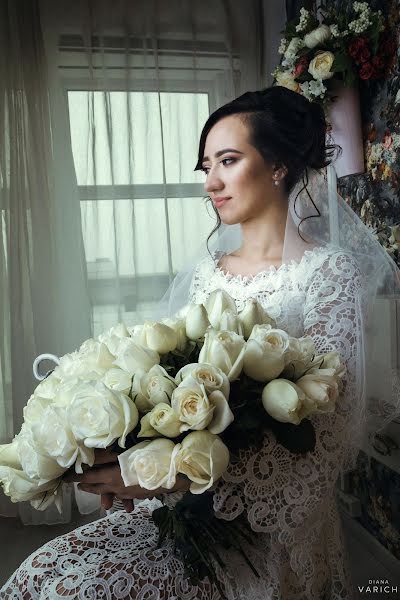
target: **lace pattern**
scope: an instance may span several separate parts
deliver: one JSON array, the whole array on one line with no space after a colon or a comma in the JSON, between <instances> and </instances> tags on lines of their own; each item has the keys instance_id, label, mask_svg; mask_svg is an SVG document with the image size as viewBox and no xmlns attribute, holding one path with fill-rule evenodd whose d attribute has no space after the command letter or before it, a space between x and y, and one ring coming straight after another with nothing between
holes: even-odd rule
<instances>
[{"instance_id":1,"label":"lace pattern","mask_svg":"<svg viewBox=\"0 0 400 600\"><path fill-rule=\"evenodd\" d=\"M358 328L361 306L361 283L358 271L351 258L328 247L307 251L300 262L271 268L253 277L244 278L227 274L216 266L217 257L209 258L198 264L191 287L191 300L202 303L214 289L223 288L233 296L240 311L248 298L255 297L276 320L278 325L294 336L311 335L319 352L339 351L347 366L348 374L342 388L337 413L313 416L318 442L313 453L296 457L277 444L273 434L268 433L259 452L243 452L238 463L230 466L224 476L214 487L214 507L218 518L231 520L244 511L254 532L254 545L245 550L262 577L258 580L238 556L222 550L227 567L218 575L229 599L266 600L348 600L352 597L339 518L335 503L335 483L340 470L348 458L354 425L360 414L357 410L359 385L354 376L359 349ZM71 598L139 598L145 600L198 599L217 600L221 595L207 580L201 586L192 586L183 576L183 567L168 544L157 550L157 532L149 516L158 501L145 501L137 504L132 514L118 512L54 540L31 555L8 581L1 593L1 598L25 600Z\"/></svg>"}]
</instances>

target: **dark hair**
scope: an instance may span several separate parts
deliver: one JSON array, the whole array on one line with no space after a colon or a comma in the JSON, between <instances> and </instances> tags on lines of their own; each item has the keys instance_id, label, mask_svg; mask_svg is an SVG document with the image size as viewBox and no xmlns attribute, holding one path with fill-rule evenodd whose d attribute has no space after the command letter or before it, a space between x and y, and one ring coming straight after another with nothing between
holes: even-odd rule
<instances>
[{"instance_id":1,"label":"dark hair","mask_svg":"<svg viewBox=\"0 0 400 600\"><path fill-rule=\"evenodd\" d=\"M327 124L322 106L318 103L311 102L302 95L281 86L272 86L259 91L247 92L213 112L205 123L200 137L198 159L195 170L201 169L207 135L215 124L223 118L232 115L240 114L250 127L250 142L260 153L266 162L286 167L287 173L284 179L285 191L288 194L307 172L307 168L322 169L328 165L339 150L338 145L326 143ZM220 224L219 216L216 210L218 224L209 237L217 230Z\"/></svg>"}]
</instances>

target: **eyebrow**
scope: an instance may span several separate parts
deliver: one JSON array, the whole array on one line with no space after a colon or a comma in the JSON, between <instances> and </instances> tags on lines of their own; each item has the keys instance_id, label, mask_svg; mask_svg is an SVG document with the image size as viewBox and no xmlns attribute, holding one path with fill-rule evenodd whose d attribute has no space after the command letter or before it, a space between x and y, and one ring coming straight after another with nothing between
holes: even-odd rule
<instances>
[{"instance_id":1,"label":"eyebrow","mask_svg":"<svg viewBox=\"0 0 400 600\"><path fill-rule=\"evenodd\" d=\"M232 148L225 148L215 153L214 157L217 158L224 154L228 152L238 153L239 154L243 154L243 152L237 150ZM210 160L209 157L205 156L207 157L203 157L202 162L203 163Z\"/></svg>"}]
</instances>

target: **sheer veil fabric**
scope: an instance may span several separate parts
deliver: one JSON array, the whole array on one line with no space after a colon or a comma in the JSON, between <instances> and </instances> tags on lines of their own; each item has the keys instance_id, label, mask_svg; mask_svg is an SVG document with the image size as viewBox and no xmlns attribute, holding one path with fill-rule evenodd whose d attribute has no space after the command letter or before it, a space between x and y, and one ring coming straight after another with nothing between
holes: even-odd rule
<instances>
[{"instance_id":1,"label":"sheer veil fabric","mask_svg":"<svg viewBox=\"0 0 400 600\"><path fill-rule=\"evenodd\" d=\"M358 296L359 307L355 316L348 321L349 334L352 329L357 340L357 351L353 367L358 401L347 408L349 453L343 467L346 471L354 468L359 450L367 447L370 436L382 430L394 419L400 415L400 368L397 357L393 355L393 340L388 338L376 349L374 334L382 321L382 308L388 303L395 307L400 304L400 270L371 232L337 192L335 168L331 165L322 171L309 170L290 194L289 199L282 259L282 265L298 265L310 251L324 249L340 252L349 260L348 266L354 268L354 275L359 277L361 284ZM211 241L208 248L199 249L197 259L178 274L158 307L157 316L173 315L184 309L191 296L192 290L191 285L197 265L211 253L214 257L234 251L241 246L240 226L222 226L215 239ZM367 373L376 372L380 373L378 386L367 377ZM327 280L327 292L329 296L328 286L335 283Z\"/></svg>"}]
</instances>

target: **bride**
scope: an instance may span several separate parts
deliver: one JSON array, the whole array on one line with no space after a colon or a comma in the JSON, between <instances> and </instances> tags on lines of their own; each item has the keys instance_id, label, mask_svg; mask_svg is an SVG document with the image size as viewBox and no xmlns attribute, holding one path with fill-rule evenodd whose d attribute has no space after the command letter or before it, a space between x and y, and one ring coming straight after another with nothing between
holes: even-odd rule
<instances>
[{"instance_id":1,"label":"bride","mask_svg":"<svg viewBox=\"0 0 400 600\"><path fill-rule=\"evenodd\" d=\"M218 576L227 598L257 600L343 600L353 597L339 517L335 501L335 483L341 470L353 466L360 442L359 434L365 409L361 377L366 280L353 254L323 235L323 223L328 213L314 203L317 195L327 203L327 185L316 187L314 195L309 193L312 175L326 166L332 157L333 146L326 145L326 124L321 107L282 87L273 87L257 92L249 92L217 110L207 120L200 141L198 167L206 173L205 189L217 214L218 225L240 225L241 241L239 247L214 252L198 262L186 291L191 301L202 303L214 289L225 289L235 300L240 311L249 298L256 298L284 331L295 337L311 336L319 354L337 350L348 369L335 413L312 416L317 438L314 452L297 456L276 443L273 433L267 433L261 451L242 453L240 462L229 466L222 479L214 486L214 511L220 519L232 520L244 511L254 533L249 556L261 576L258 580L237 555L223 550L227 569L218 569ZM149 491L123 485L116 455L99 450L95 466L76 478L84 491L102 495L103 507L110 509L115 499L122 509L49 542L30 555L2 588L2 599L133 598L146 600L199 599L217 600L222 595L207 579L195 586L184 576L182 564L174 555L170 542L157 550L157 531L149 515L160 502L152 497L168 490ZM296 206L296 200L304 204L302 216ZM186 489L183 481L172 492ZM311 233L306 240L306 225Z\"/></svg>"}]
</instances>

